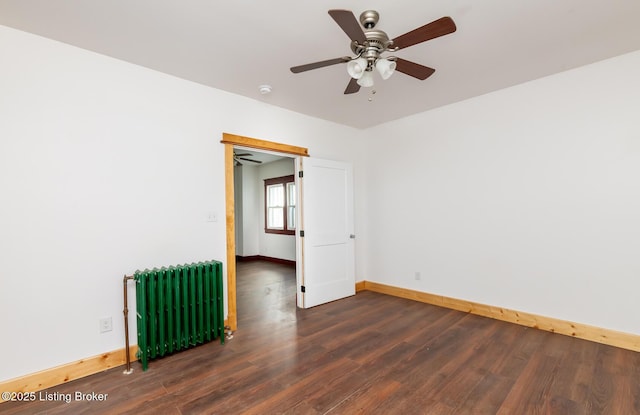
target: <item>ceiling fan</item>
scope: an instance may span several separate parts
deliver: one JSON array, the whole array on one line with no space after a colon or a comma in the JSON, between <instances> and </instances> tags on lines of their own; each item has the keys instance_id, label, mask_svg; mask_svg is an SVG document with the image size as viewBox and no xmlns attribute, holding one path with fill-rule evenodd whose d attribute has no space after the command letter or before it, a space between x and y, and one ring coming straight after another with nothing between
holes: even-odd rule
<instances>
[{"instance_id":1,"label":"ceiling fan","mask_svg":"<svg viewBox=\"0 0 640 415\"><path fill-rule=\"evenodd\" d=\"M423 81L434 73L435 69L393 56L383 57L383 52L394 52L404 48L455 32L457 27L450 17L443 17L390 40L387 34L381 30L375 28L379 18L378 12L373 10L364 11L360 16L359 23L352 11L337 9L327 11L351 40L351 49L355 55L354 57L346 56L293 67L289 68L293 73L297 73L341 63L347 63L347 70L351 78L343 94L350 94L358 92L361 87L372 87L374 82L373 74L375 68L384 80L388 79L395 70Z\"/></svg>"},{"instance_id":2,"label":"ceiling fan","mask_svg":"<svg viewBox=\"0 0 640 415\"><path fill-rule=\"evenodd\" d=\"M253 160L245 157L252 156L254 155L250 153L237 153L234 151L233 156L234 164L235 166L244 165L242 164L241 160L259 164L263 162L259 160Z\"/></svg>"}]
</instances>

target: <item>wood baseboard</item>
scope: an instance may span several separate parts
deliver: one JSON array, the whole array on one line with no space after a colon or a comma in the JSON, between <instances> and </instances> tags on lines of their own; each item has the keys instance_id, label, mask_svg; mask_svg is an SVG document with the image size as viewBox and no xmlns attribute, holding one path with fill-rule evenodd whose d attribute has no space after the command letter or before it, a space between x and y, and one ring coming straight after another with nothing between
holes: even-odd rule
<instances>
[{"instance_id":1,"label":"wood baseboard","mask_svg":"<svg viewBox=\"0 0 640 415\"><path fill-rule=\"evenodd\" d=\"M572 322L499 307L486 305L469 301L442 296L368 281L356 283L356 291L362 291L357 288L363 285L362 289L417 301L429 304L452 309L538 329L591 341L609 345L633 351L640 352L640 335L631 334Z\"/></svg>"},{"instance_id":2,"label":"wood baseboard","mask_svg":"<svg viewBox=\"0 0 640 415\"><path fill-rule=\"evenodd\" d=\"M259 255L255 255L251 256L236 256L236 260L237 262L260 261L264 261L294 266L296 265L296 261Z\"/></svg>"},{"instance_id":3,"label":"wood baseboard","mask_svg":"<svg viewBox=\"0 0 640 415\"><path fill-rule=\"evenodd\" d=\"M19 392L36 392L42 390L97 373L126 364L126 357L125 348L109 352L52 368L6 381L0 383L0 391ZM137 344L129 347L131 360L136 361ZM6 401L0 398L0 403Z\"/></svg>"},{"instance_id":4,"label":"wood baseboard","mask_svg":"<svg viewBox=\"0 0 640 415\"><path fill-rule=\"evenodd\" d=\"M356 293L362 291L366 289L365 286L365 281L358 281L360 282L356 282L355 287Z\"/></svg>"}]
</instances>

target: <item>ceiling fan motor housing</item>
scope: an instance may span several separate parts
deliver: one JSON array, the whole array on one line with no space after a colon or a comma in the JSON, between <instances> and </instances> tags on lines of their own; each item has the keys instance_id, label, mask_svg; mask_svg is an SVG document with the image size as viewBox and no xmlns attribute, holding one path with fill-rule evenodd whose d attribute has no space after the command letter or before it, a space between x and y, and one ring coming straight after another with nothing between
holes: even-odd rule
<instances>
[{"instance_id":1,"label":"ceiling fan motor housing","mask_svg":"<svg viewBox=\"0 0 640 415\"><path fill-rule=\"evenodd\" d=\"M378 22L379 20L379 14L377 11L373 10L368 10L363 12L362 12L360 16L360 22L365 29L373 29Z\"/></svg>"},{"instance_id":2,"label":"ceiling fan motor housing","mask_svg":"<svg viewBox=\"0 0 640 415\"><path fill-rule=\"evenodd\" d=\"M363 45L354 40L351 44L351 48L354 54L367 60L368 64L367 70L371 71L377 59L379 59L381 54L387 50L393 43L385 32L378 29L374 29L379 20L379 13L374 10L366 10L360 14L360 22L364 29L366 40Z\"/></svg>"},{"instance_id":3,"label":"ceiling fan motor housing","mask_svg":"<svg viewBox=\"0 0 640 415\"><path fill-rule=\"evenodd\" d=\"M352 42L351 47L352 51L357 55L365 59L372 64L379 58L381 54L387 50L391 44L388 36L384 31L375 29L376 30L368 30L364 32L367 40L364 44L360 44L356 41Z\"/></svg>"}]
</instances>

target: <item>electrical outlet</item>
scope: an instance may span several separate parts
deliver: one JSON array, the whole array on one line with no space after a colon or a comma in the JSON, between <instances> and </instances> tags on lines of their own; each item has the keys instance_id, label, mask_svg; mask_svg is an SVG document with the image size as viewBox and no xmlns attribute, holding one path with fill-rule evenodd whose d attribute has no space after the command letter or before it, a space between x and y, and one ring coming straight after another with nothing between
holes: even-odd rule
<instances>
[{"instance_id":1,"label":"electrical outlet","mask_svg":"<svg viewBox=\"0 0 640 415\"><path fill-rule=\"evenodd\" d=\"M211 211L207 213L207 222L217 222L218 220L218 216L216 212Z\"/></svg>"},{"instance_id":2,"label":"electrical outlet","mask_svg":"<svg viewBox=\"0 0 640 415\"><path fill-rule=\"evenodd\" d=\"M421 273L419 272L415 272L414 276L415 280L421 280Z\"/></svg>"},{"instance_id":3,"label":"electrical outlet","mask_svg":"<svg viewBox=\"0 0 640 415\"><path fill-rule=\"evenodd\" d=\"M99 320L100 328L100 333L104 333L107 332L112 331L112 317L106 317L108 318L103 318Z\"/></svg>"}]
</instances>

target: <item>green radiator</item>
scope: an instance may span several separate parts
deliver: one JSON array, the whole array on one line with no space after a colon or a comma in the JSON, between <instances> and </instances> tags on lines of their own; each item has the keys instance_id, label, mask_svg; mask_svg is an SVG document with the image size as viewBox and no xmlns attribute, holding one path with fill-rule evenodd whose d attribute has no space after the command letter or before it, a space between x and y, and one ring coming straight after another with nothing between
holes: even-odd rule
<instances>
[{"instance_id":1,"label":"green radiator","mask_svg":"<svg viewBox=\"0 0 640 415\"><path fill-rule=\"evenodd\" d=\"M137 356L141 363L144 371L148 369L148 359L160 357L219 338L224 344L224 324L222 270L222 263L214 260L187 265L141 271L136 271L134 278L136 284L138 352Z\"/></svg>"}]
</instances>

